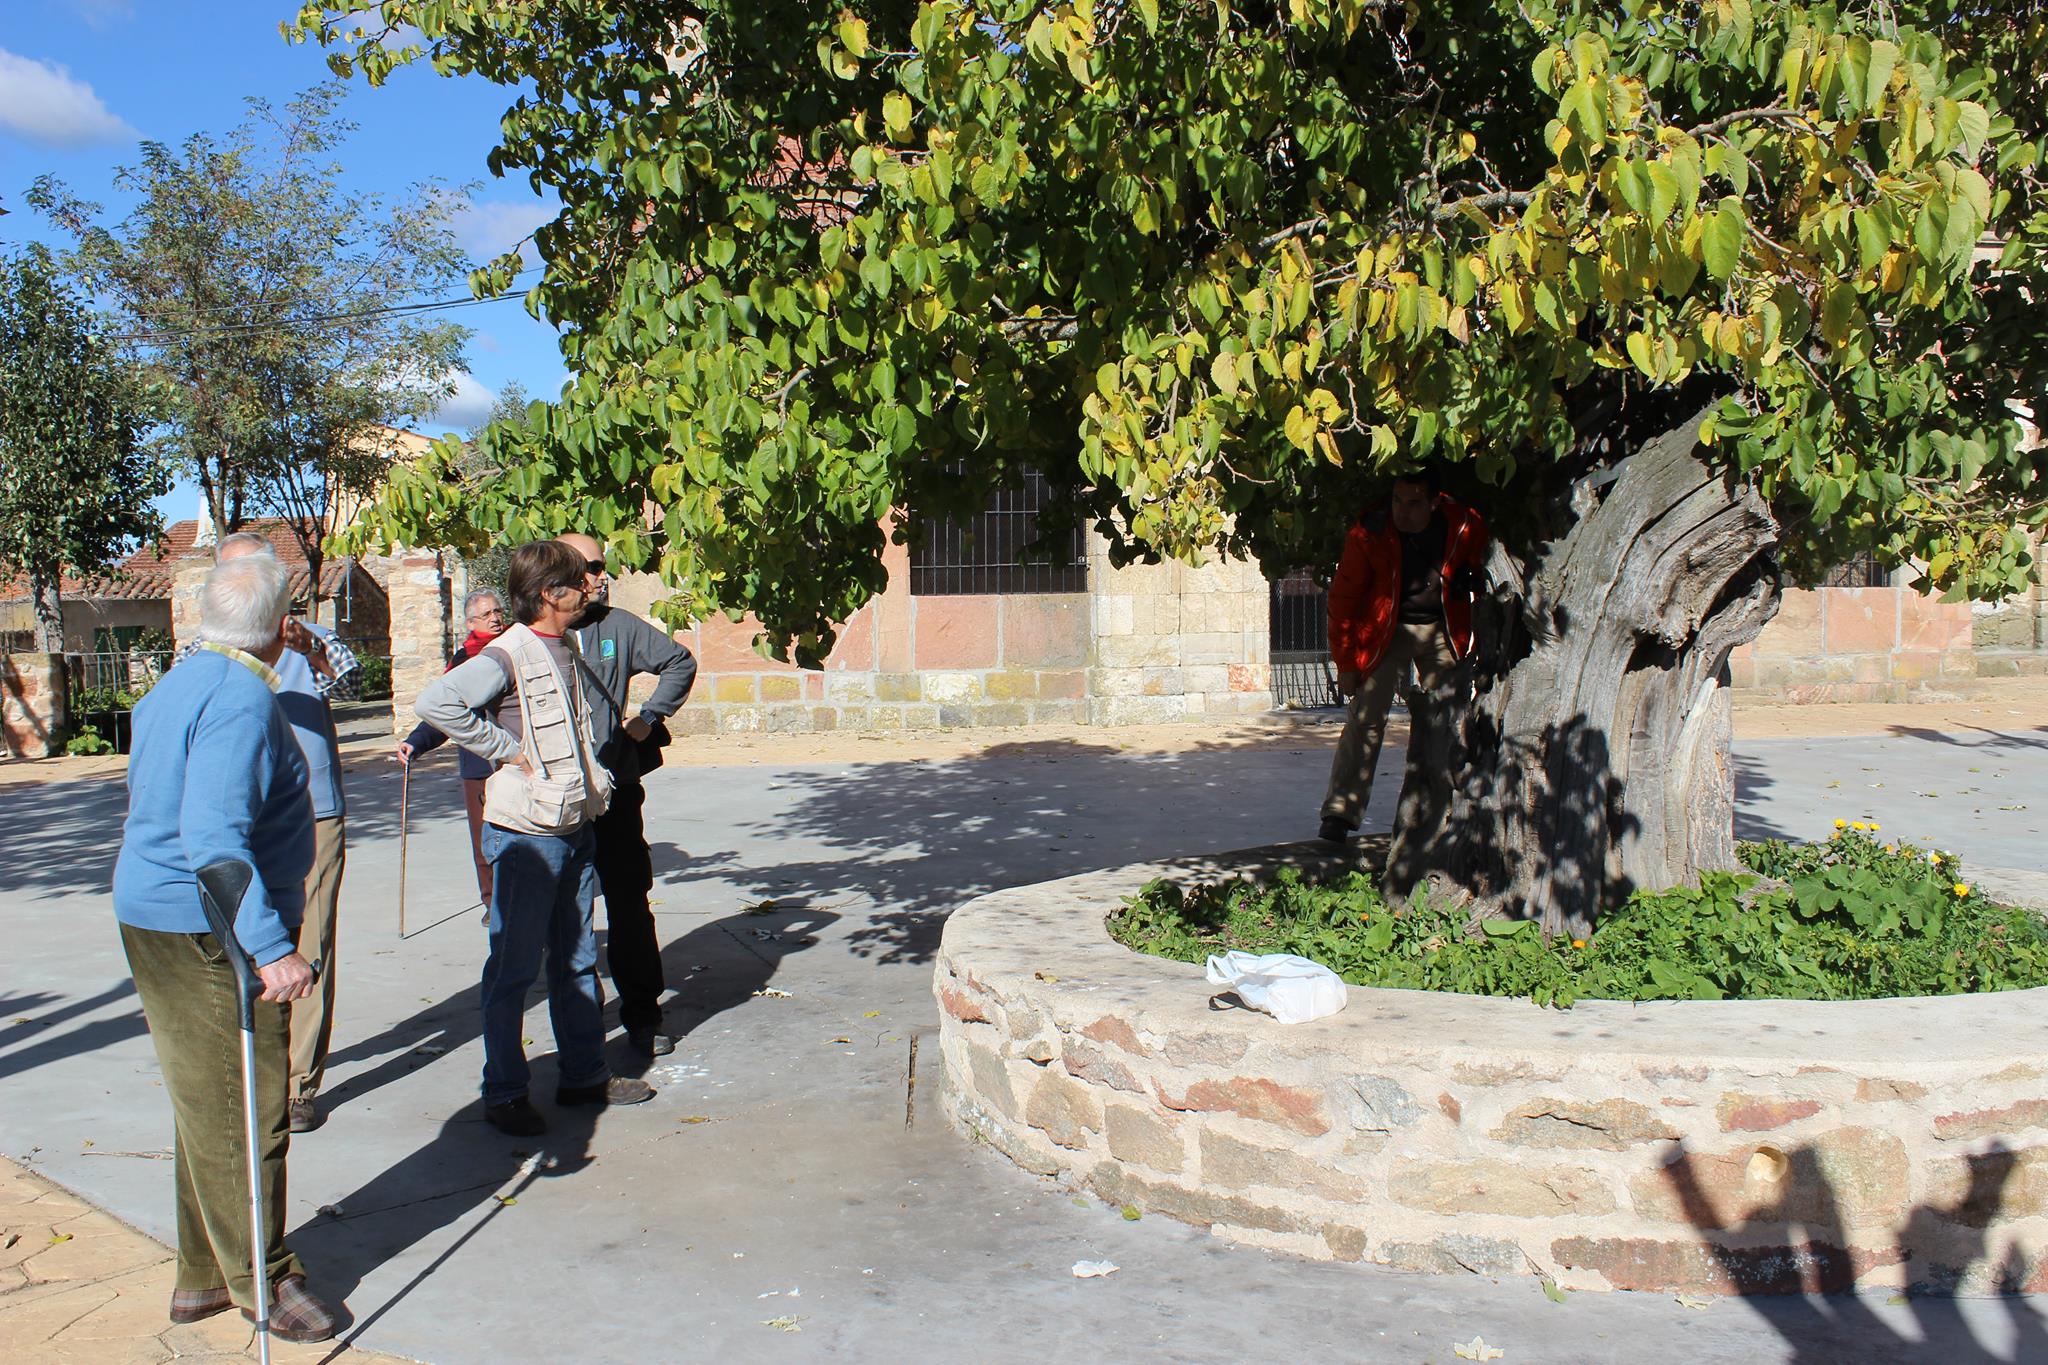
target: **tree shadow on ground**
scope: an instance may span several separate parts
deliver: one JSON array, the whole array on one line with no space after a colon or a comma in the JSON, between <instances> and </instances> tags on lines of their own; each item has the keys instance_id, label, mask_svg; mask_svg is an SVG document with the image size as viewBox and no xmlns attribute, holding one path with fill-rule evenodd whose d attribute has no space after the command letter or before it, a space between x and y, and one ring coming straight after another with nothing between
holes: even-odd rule
<instances>
[{"instance_id":1,"label":"tree shadow on ground","mask_svg":"<svg viewBox=\"0 0 2048 1365\"><path fill-rule=\"evenodd\" d=\"M2018 733L1971 725L1959 726L1957 732L1894 724L1887 727L1887 733L1894 738L1907 738L1954 747L1998 753L2017 753L2029 750L2048 750L2048 726Z\"/></svg>"},{"instance_id":2,"label":"tree shadow on ground","mask_svg":"<svg viewBox=\"0 0 2048 1365\"><path fill-rule=\"evenodd\" d=\"M0 999L0 1017L12 1021L0 1031L0 1080L130 1039L146 1033L146 1024L131 980L125 979L92 997L72 1000L39 1016L27 1013L67 997L40 993ZM64 1022L123 1000L137 1003L126 1014L91 1020L66 1032L51 1034L46 1031Z\"/></svg>"},{"instance_id":3,"label":"tree shadow on ground","mask_svg":"<svg viewBox=\"0 0 2048 1365\"><path fill-rule=\"evenodd\" d=\"M1988 1229L2014 1192L2031 1201L2034 1193L2008 1191L2017 1175L2030 1184L2032 1150L2012 1151L2001 1145L1962 1157L1952 1203L1930 1202L1900 1213L1896 1183L1878 1174L1860 1174L1855 1162L1808 1145L1782 1150L1767 1144L1729 1156L1680 1152L1663 1173L1681 1216L1701 1235L1699 1243L1640 1243L1602 1268L1619 1288L1668 1289L1683 1278L1712 1281L1741 1298L1781 1336L1795 1365L1859 1361L1939 1361L1946 1365L1987 1365L2048 1360L2048 1318L2033 1299L2017 1296L2048 1289L2048 1257L2027 1258L2015 1247L1995 1248ZM1961 1296L2000 1294L2012 1341L2009 1354L1995 1351L1961 1310ZM1859 1277L1893 1267L1907 1290L1875 1290L1909 1312L1918 1336L1910 1335L1873 1309L1872 1291L1853 1292ZM1610 1256L1617 1244L1578 1238L1577 1249Z\"/></svg>"},{"instance_id":4,"label":"tree shadow on ground","mask_svg":"<svg viewBox=\"0 0 2048 1365\"><path fill-rule=\"evenodd\" d=\"M792 770L776 778L785 800L772 818L739 822L740 831L812 852L761 866L732 851L697 855L686 874L661 879L683 897L697 883L735 885L743 895L813 912L845 910L861 922L844 940L852 954L884 964L930 962L946 917L966 901L992 890L1141 861L1155 861L1271 840L1276 796L1283 796L1286 828L1313 832L1330 737L1285 735L1257 744L1203 743L1172 754L1132 754L1114 742L1038 741L996 745L966 758ZM1391 745L1383 757L1373 808L1382 828L1392 813L1402 753ZM692 962L709 960L674 948L665 954L673 984ZM1306 756L1315 783L1300 781ZM650 793L650 815L662 797Z\"/></svg>"}]
</instances>

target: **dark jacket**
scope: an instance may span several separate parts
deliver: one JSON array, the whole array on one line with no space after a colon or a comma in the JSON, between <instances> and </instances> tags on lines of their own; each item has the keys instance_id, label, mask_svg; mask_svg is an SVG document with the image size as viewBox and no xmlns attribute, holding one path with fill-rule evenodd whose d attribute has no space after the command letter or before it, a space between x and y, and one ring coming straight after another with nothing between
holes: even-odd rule
<instances>
[{"instance_id":1,"label":"dark jacket","mask_svg":"<svg viewBox=\"0 0 2048 1365\"><path fill-rule=\"evenodd\" d=\"M447 736L423 720L408 735L405 742L411 745L416 759L447 742ZM484 780L491 776L497 765L486 759L458 746L458 771L464 780ZM471 657L466 643L458 646L446 668L451 670Z\"/></svg>"},{"instance_id":2,"label":"dark jacket","mask_svg":"<svg viewBox=\"0 0 2048 1365\"><path fill-rule=\"evenodd\" d=\"M1384 656L1398 616L1402 586L1402 540L1384 509L1361 517L1350 529L1341 561L1328 593L1329 641L1333 663L1340 672L1372 673ZM1454 655L1463 659L1471 649L1471 577L1483 567L1491 537L1478 513L1445 494L1438 494L1435 513L1444 519L1446 532L1441 575L1443 587L1443 623Z\"/></svg>"},{"instance_id":3,"label":"dark jacket","mask_svg":"<svg viewBox=\"0 0 2048 1365\"><path fill-rule=\"evenodd\" d=\"M614 701L651 722L666 720L682 706L693 686L698 666L692 653L659 628L634 614L604 604L595 608L567 632L580 657L578 684L587 698L592 735L598 746L598 757L617 782L637 782L641 774L637 747L622 731L627 716L620 713ZM631 678L642 673L660 678L651 695L635 711L627 697Z\"/></svg>"}]
</instances>

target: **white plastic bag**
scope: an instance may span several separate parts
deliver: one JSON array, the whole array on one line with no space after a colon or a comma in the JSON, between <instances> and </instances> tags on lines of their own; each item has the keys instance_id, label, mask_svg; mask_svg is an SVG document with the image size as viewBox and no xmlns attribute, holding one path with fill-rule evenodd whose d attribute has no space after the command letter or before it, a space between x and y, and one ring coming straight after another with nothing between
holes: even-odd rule
<instances>
[{"instance_id":1,"label":"white plastic bag","mask_svg":"<svg viewBox=\"0 0 2048 1365\"><path fill-rule=\"evenodd\" d=\"M1207 978L1211 984L1226 987L1247 1007L1262 1011L1287 1024L1306 1022L1343 1010L1347 1000L1345 984L1331 969L1298 955L1277 953L1261 955L1238 951L1207 958Z\"/></svg>"}]
</instances>

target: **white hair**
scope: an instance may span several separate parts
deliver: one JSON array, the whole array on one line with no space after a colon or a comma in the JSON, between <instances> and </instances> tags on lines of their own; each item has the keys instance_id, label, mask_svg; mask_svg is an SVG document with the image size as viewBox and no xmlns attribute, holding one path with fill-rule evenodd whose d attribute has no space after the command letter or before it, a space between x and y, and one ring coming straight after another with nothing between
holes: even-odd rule
<instances>
[{"instance_id":1,"label":"white hair","mask_svg":"<svg viewBox=\"0 0 2048 1365\"><path fill-rule=\"evenodd\" d=\"M218 562L208 575L202 591L200 639L258 653L277 641L281 624L289 605L289 580L286 570L274 555L249 553Z\"/></svg>"},{"instance_id":2,"label":"white hair","mask_svg":"<svg viewBox=\"0 0 2048 1365\"><path fill-rule=\"evenodd\" d=\"M463 606L465 619L475 614L481 602L488 601L503 610L504 602L499 592L493 589L486 588L472 591L465 596Z\"/></svg>"},{"instance_id":3,"label":"white hair","mask_svg":"<svg viewBox=\"0 0 2048 1365\"><path fill-rule=\"evenodd\" d=\"M238 531L225 536L216 547L215 556L217 563L246 554L259 553L275 556L275 547L269 539L259 534L246 531Z\"/></svg>"}]
</instances>

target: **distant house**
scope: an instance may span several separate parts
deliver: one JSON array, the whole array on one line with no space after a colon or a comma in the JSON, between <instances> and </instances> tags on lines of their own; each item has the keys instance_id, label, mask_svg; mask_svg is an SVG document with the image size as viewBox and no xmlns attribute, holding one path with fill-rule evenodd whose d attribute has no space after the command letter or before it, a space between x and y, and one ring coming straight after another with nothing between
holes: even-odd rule
<instances>
[{"instance_id":1,"label":"distant house","mask_svg":"<svg viewBox=\"0 0 2048 1365\"><path fill-rule=\"evenodd\" d=\"M210 561L214 542L210 523L185 519L169 527L160 543L135 552L105 575L84 580L66 574L61 585L65 650L78 653L127 651L161 642L166 649L172 633L174 588L181 568ZM331 557L322 566L317 592L298 538L283 518L258 518L240 528L267 537L290 574L294 613L319 621L349 640L364 643L372 654L388 651L389 605L385 584L353 558ZM26 579L0 582L0 652L35 649L35 617Z\"/></svg>"}]
</instances>

